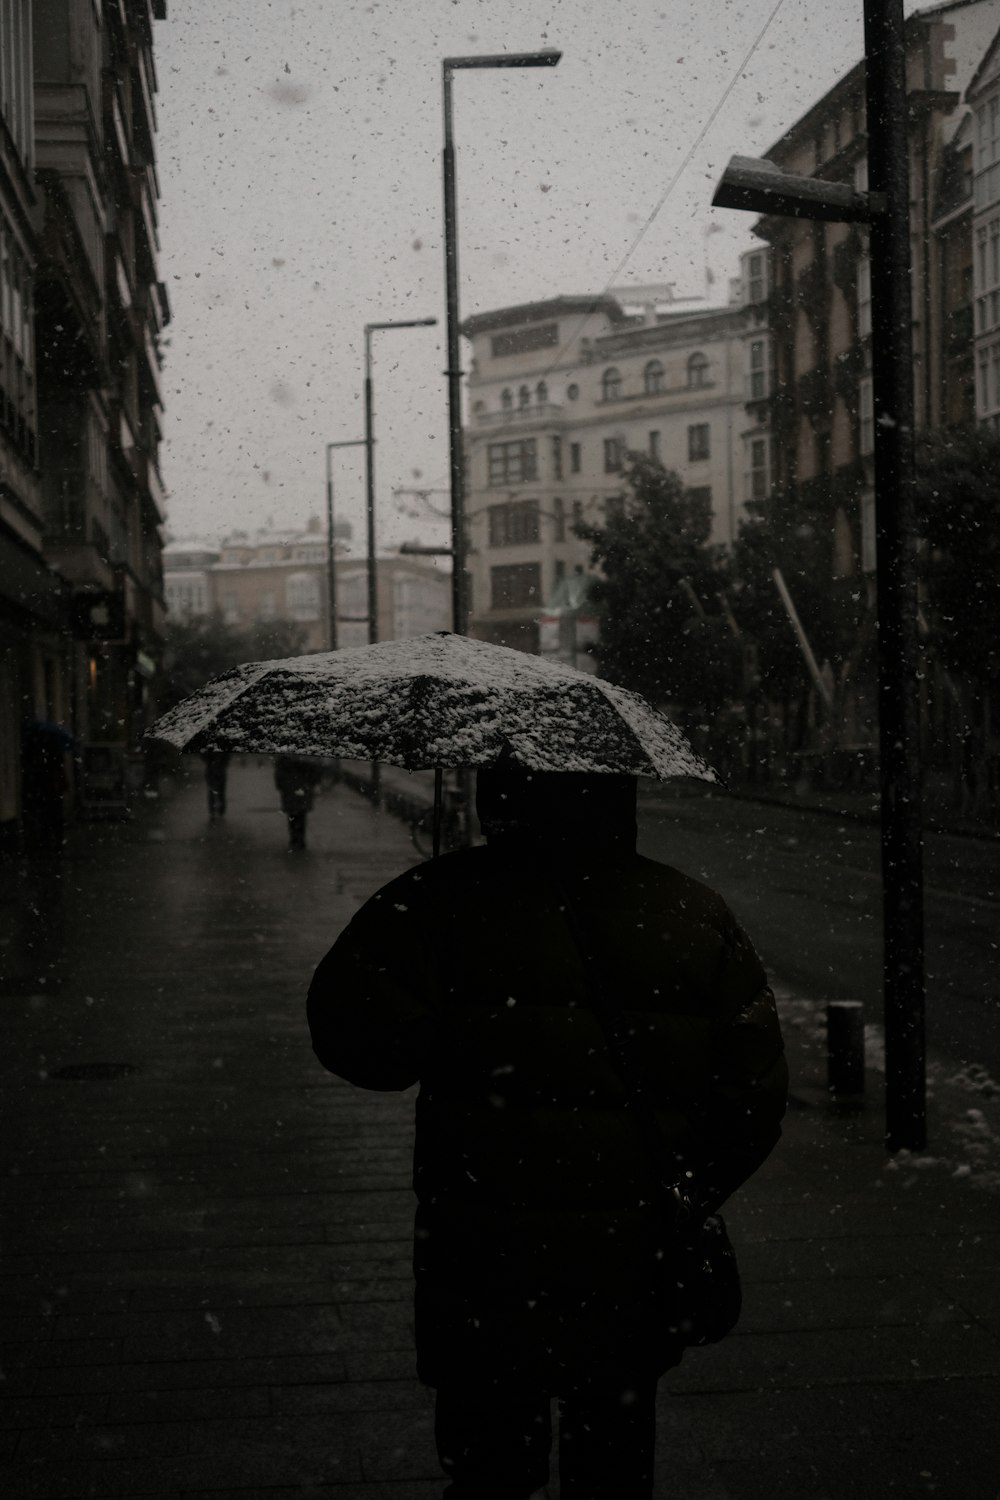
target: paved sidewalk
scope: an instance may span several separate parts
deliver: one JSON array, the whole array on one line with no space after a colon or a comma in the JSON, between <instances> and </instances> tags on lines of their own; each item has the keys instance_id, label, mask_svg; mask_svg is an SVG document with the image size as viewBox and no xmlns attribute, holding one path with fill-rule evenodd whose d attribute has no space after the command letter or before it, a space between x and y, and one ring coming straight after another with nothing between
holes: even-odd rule
<instances>
[{"instance_id":1,"label":"paved sidewalk","mask_svg":"<svg viewBox=\"0 0 1000 1500\"><path fill-rule=\"evenodd\" d=\"M309 1049L303 998L314 965L360 901L416 857L405 826L342 785L319 798L304 854L290 856L269 764L233 768L228 819L209 826L199 780L145 809L132 823L79 829L69 856L0 878L5 992L0 992L3 1184L1 1493L13 1497L335 1496L339 1500L420 1500L440 1494L428 1395L412 1378L409 1159L413 1097L361 1093L321 1072ZM807 997L781 996L795 1090L783 1143L728 1213L745 1277L745 1312L738 1333L716 1348L692 1352L661 1391L657 1497L702 1500L858 1500L889 1495L998 1500L997 1413L1000 1409L1000 1231L990 1138L995 1086L935 1059L931 1157L890 1161L882 1149L878 1072L866 1112L836 1116L825 1106L822 1029Z\"/></svg>"}]
</instances>

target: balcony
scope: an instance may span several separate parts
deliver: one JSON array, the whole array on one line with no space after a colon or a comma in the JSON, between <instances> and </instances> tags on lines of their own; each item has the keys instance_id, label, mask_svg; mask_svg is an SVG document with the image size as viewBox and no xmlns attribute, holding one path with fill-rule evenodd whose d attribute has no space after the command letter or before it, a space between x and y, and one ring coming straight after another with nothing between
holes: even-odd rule
<instances>
[{"instance_id":1,"label":"balcony","mask_svg":"<svg viewBox=\"0 0 1000 1500\"><path fill-rule=\"evenodd\" d=\"M563 406L552 403L542 403L524 407L472 413L477 426L494 426L548 423L562 419Z\"/></svg>"}]
</instances>

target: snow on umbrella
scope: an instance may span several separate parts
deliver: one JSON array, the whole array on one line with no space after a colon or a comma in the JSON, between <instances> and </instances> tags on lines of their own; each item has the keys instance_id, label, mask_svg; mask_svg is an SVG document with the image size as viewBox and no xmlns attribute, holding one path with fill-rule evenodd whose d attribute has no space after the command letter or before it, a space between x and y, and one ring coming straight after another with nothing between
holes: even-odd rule
<instances>
[{"instance_id":1,"label":"snow on umbrella","mask_svg":"<svg viewBox=\"0 0 1000 1500\"><path fill-rule=\"evenodd\" d=\"M399 764L407 769L490 766L509 758L529 770L612 772L716 780L713 770L695 753L680 730L640 696L591 675L512 649L443 632L408 639L239 666L216 678L158 719L147 734L182 749L342 757Z\"/></svg>"}]
</instances>

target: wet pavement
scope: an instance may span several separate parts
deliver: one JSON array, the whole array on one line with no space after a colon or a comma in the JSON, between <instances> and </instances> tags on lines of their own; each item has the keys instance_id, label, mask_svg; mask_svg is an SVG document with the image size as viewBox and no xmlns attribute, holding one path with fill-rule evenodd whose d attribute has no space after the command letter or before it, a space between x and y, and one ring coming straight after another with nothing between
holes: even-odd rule
<instances>
[{"instance_id":1,"label":"wet pavement","mask_svg":"<svg viewBox=\"0 0 1000 1500\"><path fill-rule=\"evenodd\" d=\"M404 824L344 786L325 791L310 818L308 850L290 855L269 765L234 767L226 820L208 824L204 788L197 779L146 805L130 823L80 827L63 859L8 865L0 879L0 981L4 1255L0 1268L1 1492L10 1497L299 1496L409 1500L441 1494L431 1426L432 1396L413 1379L409 1234L413 1203L408 1173L414 1096L363 1093L323 1073L310 1052L303 999L314 966L361 900L417 857ZM932 1058L932 1151L921 1158L885 1156L876 1044L865 1110L835 1113L827 1104L821 1005L779 982L794 1088L783 1144L726 1212L745 1278L745 1311L737 1333L716 1348L693 1351L661 1389L656 1496L696 1500L841 1500L888 1494L986 1500L1000 1498L995 1432L1000 1400L1000 1225L992 1082L944 1057Z\"/></svg>"}]
</instances>

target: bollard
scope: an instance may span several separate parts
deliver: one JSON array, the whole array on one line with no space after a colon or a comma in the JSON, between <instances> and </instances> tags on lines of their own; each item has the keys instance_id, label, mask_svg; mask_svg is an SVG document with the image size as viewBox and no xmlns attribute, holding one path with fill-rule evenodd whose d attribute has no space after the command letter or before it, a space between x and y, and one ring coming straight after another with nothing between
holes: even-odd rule
<instances>
[{"instance_id":1,"label":"bollard","mask_svg":"<svg viewBox=\"0 0 1000 1500\"><path fill-rule=\"evenodd\" d=\"M828 1088L836 1100L858 1098L864 1094L865 1052L863 1003L852 1000L829 1001L827 1008Z\"/></svg>"}]
</instances>

